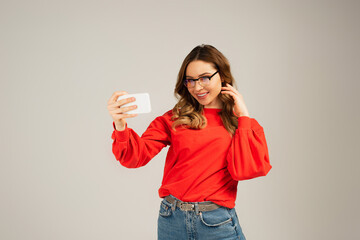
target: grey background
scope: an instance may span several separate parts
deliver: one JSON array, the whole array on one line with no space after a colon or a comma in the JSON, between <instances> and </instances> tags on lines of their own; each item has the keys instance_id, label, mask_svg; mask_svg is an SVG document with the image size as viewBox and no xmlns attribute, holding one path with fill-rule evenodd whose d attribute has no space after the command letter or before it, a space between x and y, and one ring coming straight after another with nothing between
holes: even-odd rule
<instances>
[{"instance_id":1,"label":"grey background","mask_svg":"<svg viewBox=\"0 0 360 240\"><path fill-rule=\"evenodd\" d=\"M140 135L155 117L172 108L176 102L173 92L178 71L185 56L197 45L204 43L215 45L229 60L239 91L243 96L251 117L256 118L264 128L273 168L266 177L239 182L236 209L244 232L248 240L359 239L360 214L359 173L359 77L360 1L288 1L282 0L234 1L10 1L1 0L0 5L0 80L1 129L0 206L0 239L155 239L160 198L157 191L161 183L167 147L145 167L137 169L126 169L117 162L112 154L112 120L106 108L108 99L116 90L125 90L131 93L150 92L153 112L128 120L129 125Z\"/></svg>"}]
</instances>

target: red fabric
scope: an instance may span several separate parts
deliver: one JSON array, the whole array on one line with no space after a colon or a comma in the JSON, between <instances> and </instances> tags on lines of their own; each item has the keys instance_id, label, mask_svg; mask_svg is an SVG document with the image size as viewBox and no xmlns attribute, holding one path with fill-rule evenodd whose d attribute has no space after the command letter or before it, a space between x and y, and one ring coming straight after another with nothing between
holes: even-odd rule
<instances>
[{"instance_id":1,"label":"red fabric","mask_svg":"<svg viewBox=\"0 0 360 240\"><path fill-rule=\"evenodd\" d=\"M128 168L137 168L145 165L166 146L170 145L166 159L162 183L158 191L161 198L171 194L183 201L192 202L211 201L226 207L233 208L235 204L238 181L267 175L271 168L266 140L262 126L253 118L242 116L238 118L238 127L233 137L227 132L218 113L222 109L210 109L204 108L204 114L209 124L203 129L199 130L179 127L174 131L171 127L171 110L153 120L145 131L140 137L135 131L127 126L124 131L117 131L113 122L114 130L112 136L113 141L112 150L115 157L122 165Z\"/></svg>"}]
</instances>

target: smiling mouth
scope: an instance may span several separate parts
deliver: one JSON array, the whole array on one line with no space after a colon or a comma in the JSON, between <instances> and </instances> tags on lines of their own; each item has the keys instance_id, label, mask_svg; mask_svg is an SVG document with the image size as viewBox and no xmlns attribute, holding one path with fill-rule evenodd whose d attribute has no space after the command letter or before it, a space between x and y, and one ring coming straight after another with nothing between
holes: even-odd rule
<instances>
[{"instance_id":1,"label":"smiling mouth","mask_svg":"<svg viewBox=\"0 0 360 240\"><path fill-rule=\"evenodd\" d=\"M206 93L204 93L196 96L200 97L203 97L208 94L208 92Z\"/></svg>"},{"instance_id":2,"label":"smiling mouth","mask_svg":"<svg viewBox=\"0 0 360 240\"><path fill-rule=\"evenodd\" d=\"M209 93L209 92L199 95L197 95L198 99L205 99Z\"/></svg>"}]
</instances>

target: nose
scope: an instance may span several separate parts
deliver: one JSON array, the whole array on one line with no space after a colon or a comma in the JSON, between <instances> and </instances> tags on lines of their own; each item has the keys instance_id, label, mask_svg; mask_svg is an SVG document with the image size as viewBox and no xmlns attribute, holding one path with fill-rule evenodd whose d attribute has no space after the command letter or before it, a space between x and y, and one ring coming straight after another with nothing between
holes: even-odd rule
<instances>
[{"instance_id":1,"label":"nose","mask_svg":"<svg viewBox=\"0 0 360 240\"><path fill-rule=\"evenodd\" d=\"M197 92L203 88L200 84L199 81L195 81L194 91L195 89Z\"/></svg>"}]
</instances>

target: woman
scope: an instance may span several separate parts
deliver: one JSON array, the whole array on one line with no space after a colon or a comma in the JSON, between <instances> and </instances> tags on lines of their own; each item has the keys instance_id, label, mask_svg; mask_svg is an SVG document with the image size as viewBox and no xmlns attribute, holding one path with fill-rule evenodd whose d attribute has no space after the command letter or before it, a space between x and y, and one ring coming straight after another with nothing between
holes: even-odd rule
<instances>
[{"instance_id":1,"label":"woman","mask_svg":"<svg viewBox=\"0 0 360 240\"><path fill-rule=\"evenodd\" d=\"M115 92L108 102L108 109L113 119L113 152L117 160L124 166L130 168L137 168L145 165L166 146L170 145L166 159L162 184L159 190L159 195L162 199L158 219L158 239L217 239L245 239L235 208L238 181L267 175L271 168L266 141L263 128L254 118L250 118L249 113L242 96L233 86L234 80L230 71L230 65L226 57L213 46L204 44L195 48L185 57L179 72L175 89L175 96L180 100L172 109L154 119L141 137L132 129L127 127L126 118L136 117L136 114L125 114L137 106L121 107L127 103L135 100L131 98L116 101L119 96L127 94L124 92Z\"/></svg>"}]
</instances>

